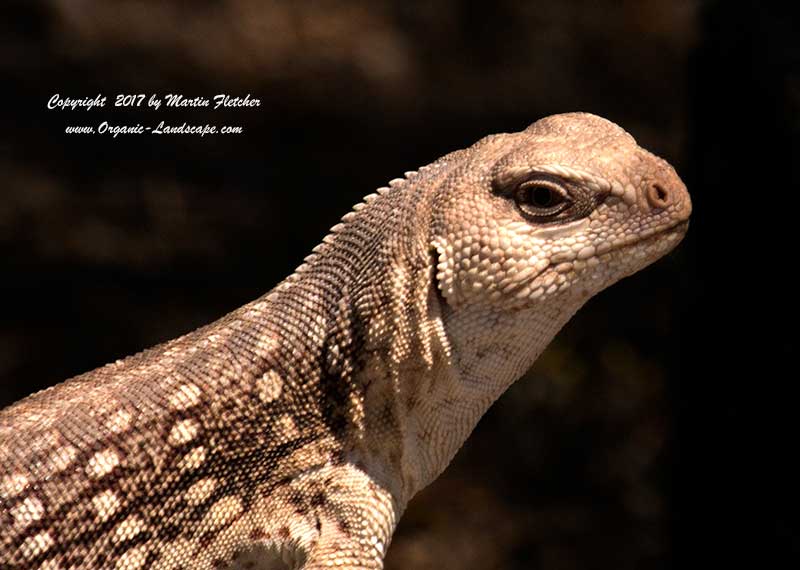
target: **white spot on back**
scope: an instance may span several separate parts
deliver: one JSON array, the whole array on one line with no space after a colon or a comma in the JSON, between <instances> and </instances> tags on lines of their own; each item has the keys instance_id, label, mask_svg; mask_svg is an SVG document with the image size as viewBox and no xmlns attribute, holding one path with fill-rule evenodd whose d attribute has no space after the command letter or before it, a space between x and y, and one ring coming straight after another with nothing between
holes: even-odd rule
<instances>
[{"instance_id":1,"label":"white spot on back","mask_svg":"<svg viewBox=\"0 0 800 570\"><path fill-rule=\"evenodd\" d=\"M183 384L177 388L175 392L169 397L169 405L175 410L180 411L185 410L196 405L200 402L200 397L201 391L199 387L194 384Z\"/></svg>"},{"instance_id":2,"label":"white spot on back","mask_svg":"<svg viewBox=\"0 0 800 570\"><path fill-rule=\"evenodd\" d=\"M204 446L198 446L189 451L181 460L179 464L179 470L192 470L196 469L205 461L206 455L206 450Z\"/></svg>"},{"instance_id":3,"label":"white spot on back","mask_svg":"<svg viewBox=\"0 0 800 570\"><path fill-rule=\"evenodd\" d=\"M132 418L132 414L128 410L121 409L109 417L107 425L110 431L117 434L127 431L130 426Z\"/></svg>"},{"instance_id":4,"label":"white spot on back","mask_svg":"<svg viewBox=\"0 0 800 570\"><path fill-rule=\"evenodd\" d=\"M115 512L119 509L121 503L117 495L112 490L106 490L96 495L92 498L92 502L97 514L98 519L100 522L104 522L113 516Z\"/></svg>"},{"instance_id":5,"label":"white spot on back","mask_svg":"<svg viewBox=\"0 0 800 570\"><path fill-rule=\"evenodd\" d=\"M135 515L133 515L124 520L115 528L113 538L116 542L122 542L133 538L145 530L146 530L147 526L145 522Z\"/></svg>"},{"instance_id":6,"label":"white spot on back","mask_svg":"<svg viewBox=\"0 0 800 570\"><path fill-rule=\"evenodd\" d=\"M193 484L186 492L183 499L190 505L195 506L205 502L211 495L217 486L217 480L213 478L204 478Z\"/></svg>"},{"instance_id":7,"label":"white spot on back","mask_svg":"<svg viewBox=\"0 0 800 570\"><path fill-rule=\"evenodd\" d=\"M275 370L270 370L256 380L256 389L259 399L265 403L269 403L280 397L282 390L282 380L279 374Z\"/></svg>"},{"instance_id":8,"label":"white spot on back","mask_svg":"<svg viewBox=\"0 0 800 570\"><path fill-rule=\"evenodd\" d=\"M293 418L289 414L285 414L276 419L277 424L275 430L281 439L286 440L296 439L300 434L300 433Z\"/></svg>"},{"instance_id":9,"label":"white spot on back","mask_svg":"<svg viewBox=\"0 0 800 570\"><path fill-rule=\"evenodd\" d=\"M279 344L277 340L272 337L264 336L259 339L256 346L257 350L260 354L265 354L272 351L276 349Z\"/></svg>"},{"instance_id":10,"label":"white spot on back","mask_svg":"<svg viewBox=\"0 0 800 570\"><path fill-rule=\"evenodd\" d=\"M50 549L54 545L54 541L49 532L43 531L26 539L22 545L21 550L23 557L31 559L36 557Z\"/></svg>"},{"instance_id":11,"label":"white spot on back","mask_svg":"<svg viewBox=\"0 0 800 570\"><path fill-rule=\"evenodd\" d=\"M53 469L57 472L61 472L67 469L71 465L78 453L78 449L71 445L67 445L57 449L50 457L50 462Z\"/></svg>"},{"instance_id":12,"label":"white spot on back","mask_svg":"<svg viewBox=\"0 0 800 570\"><path fill-rule=\"evenodd\" d=\"M168 440L171 445L176 446L189 442L197 435L198 429L198 424L196 420L192 419L185 419L176 423L172 429L168 437Z\"/></svg>"},{"instance_id":13,"label":"white spot on back","mask_svg":"<svg viewBox=\"0 0 800 570\"><path fill-rule=\"evenodd\" d=\"M118 453L109 447L108 449L95 453L90 459L86 471L89 476L95 478L101 478L109 473L119 464L120 460Z\"/></svg>"},{"instance_id":14,"label":"white spot on back","mask_svg":"<svg viewBox=\"0 0 800 570\"><path fill-rule=\"evenodd\" d=\"M213 529L218 528L226 525L242 513L243 507L239 498L232 495L223 498L219 500L211 506L203 521L204 528Z\"/></svg>"},{"instance_id":15,"label":"white spot on back","mask_svg":"<svg viewBox=\"0 0 800 570\"><path fill-rule=\"evenodd\" d=\"M28 484L28 477L20 472L3 477L0 481L0 497L8 499L15 497L23 491Z\"/></svg>"},{"instance_id":16,"label":"white spot on back","mask_svg":"<svg viewBox=\"0 0 800 570\"><path fill-rule=\"evenodd\" d=\"M11 514L14 520L14 525L17 530L21 530L27 527L34 522L42 518L44 511L44 507L40 499L36 497L30 496L11 510Z\"/></svg>"}]
</instances>

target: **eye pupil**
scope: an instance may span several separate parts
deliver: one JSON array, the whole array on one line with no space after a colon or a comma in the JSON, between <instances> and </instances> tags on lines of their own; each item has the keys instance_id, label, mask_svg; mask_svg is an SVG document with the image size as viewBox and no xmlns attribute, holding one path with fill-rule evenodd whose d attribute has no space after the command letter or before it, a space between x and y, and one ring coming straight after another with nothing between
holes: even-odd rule
<instances>
[{"instance_id":1,"label":"eye pupil","mask_svg":"<svg viewBox=\"0 0 800 570\"><path fill-rule=\"evenodd\" d=\"M535 186L530 193L531 202L535 207L546 208L552 206L556 200L552 189L542 186Z\"/></svg>"},{"instance_id":2,"label":"eye pupil","mask_svg":"<svg viewBox=\"0 0 800 570\"><path fill-rule=\"evenodd\" d=\"M572 202L565 188L559 183L548 180L535 179L524 182L517 186L514 195L514 199L520 211L532 220L545 222L565 218L565 212L569 212Z\"/></svg>"}]
</instances>

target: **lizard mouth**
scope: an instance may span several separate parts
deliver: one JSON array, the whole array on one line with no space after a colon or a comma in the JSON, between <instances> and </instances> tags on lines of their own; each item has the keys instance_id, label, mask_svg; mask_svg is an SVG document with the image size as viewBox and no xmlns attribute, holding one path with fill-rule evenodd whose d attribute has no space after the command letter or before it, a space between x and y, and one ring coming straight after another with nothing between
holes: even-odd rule
<instances>
[{"instance_id":1,"label":"lizard mouth","mask_svg":"<svg viewBox=\"0 0 800 570\"><path fill-rule=\"evenodd\" d=\"M613 256L626 255L626 251L638 246L653 250L647 256L650 260L643 263L646 265L673 249L681 242L688 229L690 219L686 218L653 230L645 235L632 237L614 244L595 254L594 258L606 262L610 261ZM536 279L548 271L553 270L560 262L552 261L537 275ZM656 243L667 239L662 247L652 248Z\"/></svg>"},{"instance_id":2,"label":"lizard mouth","mask_svg":"<svg viewBox=\"0 0 800 570\"><path fill-rule=\"evenodd\" d=\"M603 264L608 265L612 258L624 255L630 255L629 250L635 247L641 247L647 250L639 266L631 270L629 274L636 272L642 267L648 265L674 248L680 243L688 229L689 219L687 218L652 230L643 236L637 236L618 242L595 254L594 259L599 260ZM549 271L553 271L555 267L561 263L551 260L549 264L535 276L534 282ZM525 284L518 284L516 291L523 288ZM620 278L615 277L612 282Z\"/></svg>"},{"instance_id":3,"label":"lizard mouth","mask_svg":"<svg viewBox=\"0 0 800 570\"><path fill-rule=\"evenodd\" d=\"M606 255L615 252L646 244L649 245L656 241L663 239L666 237L679 236L678 239L670 244L670 249L676 246L682 239L688 230L689 224L689 219L685 219L673 223L659 229L655 229L651 232L645 235L629 239L615 245L602 253L601 255Z\"/></svg>"},{"instance_id":4,"label":"lizard mouth","mask_svg":"<svg viewBox=\"0 0 800 570\"><path fill-rule=\"evenodd\" d=\"M677 237L671 245L670 249L680 242L688 231L689 223L689 219L685 219L674 223L660 230L655 231L652 235L646 237L639 243L646 242L647 243L668 237Z\"/></svg>"},{"instance_id":5,"label":"lizard mouth","mask_svg":"<svg viewBox=\"0 0 800 570\"><path fill-rule=\"evenodd\" d=\"M659 233L676 233L680 232L685 234L689 226L690 221L688 218L683 220L676 222L663 230Z\"/></svg>"}]
</instances>

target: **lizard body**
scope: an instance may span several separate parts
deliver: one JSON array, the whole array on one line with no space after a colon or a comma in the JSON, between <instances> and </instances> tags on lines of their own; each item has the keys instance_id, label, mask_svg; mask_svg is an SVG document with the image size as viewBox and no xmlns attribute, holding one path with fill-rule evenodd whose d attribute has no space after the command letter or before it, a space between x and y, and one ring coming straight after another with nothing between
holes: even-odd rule
<instances>
[{"instance_id":1,"label":"lizard body","mask_svg":"<svg viewBox=\"0 0 800 570\"><path fill-rule=\"evenodd\" d=\"M161 570L229 568L379 568L398 520L410 498L445 468L486 410L529 367L572 314L595 293L651 263L672 249L685 234L692 205L685 187L669 164L644 150L621 128L592 114L574 113L544 118L522 132L493 135L392 182L354 207L292 275L264 296L194 332L37 393L0 412L0 570Z\"/></svg>"}]
</instances>

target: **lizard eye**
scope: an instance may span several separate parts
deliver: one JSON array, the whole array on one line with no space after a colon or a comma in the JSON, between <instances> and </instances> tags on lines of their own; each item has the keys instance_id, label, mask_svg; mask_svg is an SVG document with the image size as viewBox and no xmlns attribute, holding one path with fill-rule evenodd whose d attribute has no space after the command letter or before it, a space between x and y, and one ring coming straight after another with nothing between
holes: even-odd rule
<instances>
[{"instance_id":1,"label":"lizard eye","mask_svg":"<svg viewBox=\"0 0 800 570\"><path fill-rule=\"evenodd\" d=\"M514 193L514 199L518 207L525 215L536 220L544 220L555 217L569 207L571 202L566 191L557 184L548 180L535 180L524 182L518 186Z\"/></svg>"}]
</instances>

